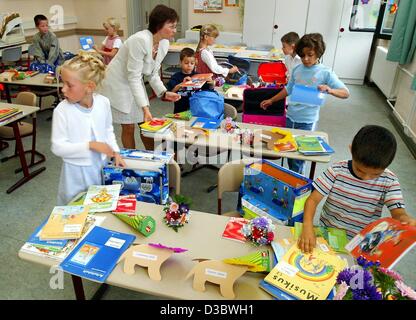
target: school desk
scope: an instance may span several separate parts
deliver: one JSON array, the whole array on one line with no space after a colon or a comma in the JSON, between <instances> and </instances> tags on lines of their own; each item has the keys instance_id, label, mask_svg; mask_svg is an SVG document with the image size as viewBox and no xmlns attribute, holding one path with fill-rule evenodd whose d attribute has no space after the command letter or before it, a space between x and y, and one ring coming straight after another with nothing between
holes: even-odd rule
<instances>
[{"instance_id":1,"label":"school desk","mask_svg":"<svg viewBox=\"0 0 416 320\"><path fill-rule=\"evenodd\" d=\"M98 214L106 217L101 227L117 231L136 235L135 243L160 243L167 246L184 248L189 250L183 253L175 253L160 267L162 281L154 281L149 278L146 268L136 266L134 275L128 275L123 272L123 262L118 264L107 279L94 298L100 298L107 285L115 286L152 295L166 298L191 300L196 299L224 299L220 293L218 285L206 282L206 292L199 292L192 289L193 277L185 280L186 276L196 263L191 259L200 258L206 258L219 260L241 256L267 248L272 252L271 246L257 247L249 243L241 243L233 240L223 239L221 236L230 217L191 210L190 222L176 232L163 223L163 206L147 203L137 202L137 213L152 216L156 222L156 230L153 234L146 238L110 213ZM235 282L234 289L237 300L245 299L249 300L272 299L270 295L258 287L258 282L264 278L265 274L248 272ZM50 267L59 264L53 260L19 251L18 255L22 260ZM71 275L76 298L83 301L85 297L81 278ZM277 226L276 236L280 238L292 238L292 233L288 227ZM46 283L43 289L47 290ZM28 269L30 273L30 264Z\"/></svg>"},{"instance_id":2,"label":"school desk","mask_svg":"<svg viewBox=\"0 0 416 320\"><path fill-rule=\"evenodd\" d=\"M45 170L47 168L43 167L39 168L31 172L29 171L29 167L26 160L23 146L22 141L18 127L18 122L22 119L27 116L32 115L37 112L40 108L29 106L21 105L5 103L0 103L0 108L7 108L12 107L17 108L23 112L23 113L12 119L1 124L0 125L1 126L9 125L13 127L14 134L17 148L21 165L21 169L23 173L23 177L6 191L9 194ZM36 130L36 118L33 118L33 130ZM45 159L44 155L38 152L36 152L41 158ZM39 162L34 163L38 164Z\"/></svg>"}]
</instances>

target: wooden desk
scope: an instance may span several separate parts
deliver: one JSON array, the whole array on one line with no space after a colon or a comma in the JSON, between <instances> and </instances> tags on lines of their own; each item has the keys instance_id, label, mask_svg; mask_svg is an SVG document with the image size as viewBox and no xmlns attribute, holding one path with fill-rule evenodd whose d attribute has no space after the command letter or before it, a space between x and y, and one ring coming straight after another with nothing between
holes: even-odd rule
<instances>
[{"instance_id":1,"label":"wooden desk","mask_svg":"<svg viewBox=\"0 0 416 320\"><path fill-rule=\"evenodd\" d=\"M118 264L107 279L106 284L161 297L176 299L224 299L220 294L218 285L207 283L205 292L199 292L192 289L193 278L185 280L186 276L196 263L191 260L197 258L222 259L236 257L267 248L271 250L270 246L256 247L248 243L240 243L232 240L228 240L221 237L229 218L224 216L195 211L191 211L190 223L181 228L177 233L165 225L162 219L163 215L163 207L159 205L137 202L137 213L152 216L156 222L156 232L147 238L137 233L129 226L110 213L100 214L106 217L101 227L136 235L135 243L160 243L170 246L187 248L187 253L175 254L161 266L162 281L152 281L148 276L146 268L136 267L134 275L130 276L124 273L122 269L124 261ZM258 287L258 282L264 278L265 274L247 272L244 276L238 279L234 285L234 291L238 300L245 299L250 300L271 299L271 296ZM54 266L57 262L49 258L45 258L19 251L18 256L24 260L49 267ZM80 299L85 298L80 278L72 276L76 292L76 297ZM276 226L276 236L280 238L292 238L289 227Z\"/></svg>"},{"instance_id":2,"label":"wooden desk","mask_svg":"<svg viewBox=\"0 0 416 320\"><path fill-rule=\"evenodd\" d=\"M16 146L18 151L21 164L21 168L24 176L17 182L6 191L9 194L39 174L47 168L43 167L29 173L29 167L26 160L22 140L20 135L20 131L18 127L18 121L29 115L36 113L39 109L38 107L34 107L22 105L3 103L0 102L0 108L15 107L24 112L17 117L11 120L5 122L0 125L2 126L9 125L13 127L13 131L15 138L16 142ZM33 130L36 130L36 119L34 119L33 126L34 126ZM41 153L40 155L44 157Z\"/></svg>"},{"instance_id":3,"label":"wooden desk","mask_svg":"<svg viewBox=\"0 0 416 320\"><path fill-rule=\"evenodd\" d=\"M267 149L263 143L253 146L243 145L236 141L236 135L223 132L220 128L216 130L211 130L209 136L199 136L193 141L187 138L177 138L171 131L161 134L150 135L145 132L144 136L150 138L154 138L155 141L162 142L165 141L175 143L184 147L192 145L192 146L208 148L212 150L216 150L220 149L238 152L242 155L258 158L274 159L285 158L308 161L312 161L309 178L313 180L317 163L330 163L331 155L319 156L305 156L298 152L279 152ZM286 128L282 129L289 131L294 135L314 135L323 137L328 142L328 133L317 131L309 131ZM244 123L236 123L240 129L261 130L269 130L274 127ZM190 126L197 119L194 117L189 121L174 120L174 121L185 123L185 126ZM163 144L161 143L160 146L154 146L157 151Z\"/></svg>"}]
</instances>

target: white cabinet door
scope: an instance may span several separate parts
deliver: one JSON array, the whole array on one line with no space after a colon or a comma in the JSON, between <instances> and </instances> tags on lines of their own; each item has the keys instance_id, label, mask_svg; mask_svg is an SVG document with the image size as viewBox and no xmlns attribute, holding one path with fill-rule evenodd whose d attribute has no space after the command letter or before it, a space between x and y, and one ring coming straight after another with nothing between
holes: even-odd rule
<instances>
[{"instance_id":1,"label":"white cabinet door","mask_svg":"<svg viewBox=\"0 0 416 320\"><path fill-rule=\"evenodd\" d=\"M286 34L290 32L294 32L298 33L301 38L304 34L306 29L306 24L308 13L308 9L310 0L293 0L289 1L279 0L276 3L273 33L273 45L277 48L281 48L281 37Z\"/></svg>"},{"instance_id":2,"label":"white cabinet door","mask_svg":"<svg viewBox=\"0 0 416 320\"><path fill-rule=\"evenodd\" d=\"M324 41L326 45L326 49L321 62L328 67L333 68L335 57L335 53L337 49L337 45L339 29L342 14L343 4L343 0L310 0L309 10L307 20L306 33L318 33L322 34Z\"/></svg>"},{"instance_id":3,"label":"white cabinet door","mask_svg":"<svg viewBox=\"0 0 416 320\"><path fill-rule=\"evenodd\" d=\"M264 45L270 45L272 44L275 9L276 0L264 0L260 1L256 0L245 0L244 9L243 41L243 42L249 46Z\"/></svg>"}]
</instances>

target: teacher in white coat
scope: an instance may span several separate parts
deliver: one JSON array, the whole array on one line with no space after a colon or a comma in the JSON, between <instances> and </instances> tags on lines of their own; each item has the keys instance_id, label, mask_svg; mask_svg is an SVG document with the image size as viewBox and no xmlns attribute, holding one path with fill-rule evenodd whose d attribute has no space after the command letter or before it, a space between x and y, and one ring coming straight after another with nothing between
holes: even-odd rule
<instances>
[{"instance_id":1,"label":"teacher in white coat","mask_svg":"<svg viewBox=\"0 0 416 320\"><path fill-rule=\"evenodd\" d=\"M179 18L175 10L164 5L158 5L150 12L148 29L135 33L128 38L108 66L106 76L103 82L101 93L110 99L112 110L113 122L122 126L122 134L121 138L124 148L135 149L135 128L138 123L152 120L149 101L144 82L143 76L146 76L149 83L157 97L173 102L180 99L180 95L167 91L160 77L159 70L169 48L169 39L173 38L176 32L176 25Z\"/></svg>"}]
</instances>

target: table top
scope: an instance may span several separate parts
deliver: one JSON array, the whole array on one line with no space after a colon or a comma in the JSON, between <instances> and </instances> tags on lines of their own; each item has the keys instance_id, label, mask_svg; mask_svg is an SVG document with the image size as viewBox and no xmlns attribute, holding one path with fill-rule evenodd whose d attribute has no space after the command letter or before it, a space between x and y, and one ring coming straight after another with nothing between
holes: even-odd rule
<instances>
[{"instance_id":1,"label":"table top","mask_svg":"<svg viewBox=\"0 0 416 320\"><path fill-rule=\"evenodd\" d=\"M17 85L26 86L36 86L49 87L53 87L57 88L58 84L56 83L51 84L49 83L44 83L44 79L47 74L42 74L40 73L22 80L4 81L0 81L0 83L7 84ZM59 82L59 87L63 87L63 83Z\"/></svg>"},{"instance_id":2,"label":"table top","mask_svg":"<svg viewBox=\"0 0 416 320\"><path fill-rule=\"evenodd\" d=\"M143 132L144 137L154 138L155 142L164 140L167 141L175 142L186 145L190 145L209 148L213 150L219 149L237 151L241 151L245 156L253 154L255 158L266 158L271 159L286 158L309 161L323 163L330 163L331 155L319 156L306 156L298 152L279 152L267 149L264 143L252 147L247 145L243 145L238 142L236 138L236 134L230 134L225 132L220 128L216 130L211 130L208 136L199 135L194 141L188 138L178 138L169 130L161 134L157 133L150 134ZM327 133L319 131L309 131L287 128L280 128L292 133L292 135L310 135L322 137L325 141L329 142ZM270 130L274 127L268 126L244 123L237 122L238 127L243 130L245 129L256 130ZM188 121L173 119L174 122L183 123L189 127L197 119L194 117Z\"/></svg>"},{"instance_id":3,"label":"table top","mask_svg":"<svg viewBox=\"0 0 416 320\"><path fill-rule=\"evenodd\" d=\"M0 123L0 126L3 126L19 120L38 111L39 107L30 106L22 105L11 103L6 103L0 102L0 108L11 108L9 107L17 108L22 111L23 111L23 113L18 115L19 116L10 119L2 123Z\"/></svg>"},{"instance_id":4,"label":"table top","mask_svg":"<svg viewBox=\"0 0 416 320\"><path fill-rule=\"evenodd\" d=\"M222 238L222 234L228 221L229 217L191 210L191 217L189 223L180 229L177 233L172 229L166 226L163 221L163 206L148 203L138 202L136 211L141 214L152 216L156 222L156 231L147 238L136 232L129 226L110 213L98 214L107 217L101 226L113 230L136 235L135 243L161 243L166 246L187 248L187 252L172 255L161 267L162 281L153 281L148 277L147 268L136 266L134 275L128 275L123 272L123 262L117 265L105 282L109 284L127 289L168 298L181 299L224 299L220 294L218 285L207 283L205 292L199 292L192 289L193 277L185 280L186 276L196 263L192 259L200 258L215 259L219 260L241 256L267 248L272 251L271 246L256 247L248 243L242 243ZM233 287L237 299L271 299L271 296L258 287L259 281L264 278L265 274L248 272L237 280ZM53 260L19 251L18 256L24 260L50 267L58 263ZM289 227L281 226L276 226L276 237L281 238L293 238Z\"/></svg>"}]
</instances>

